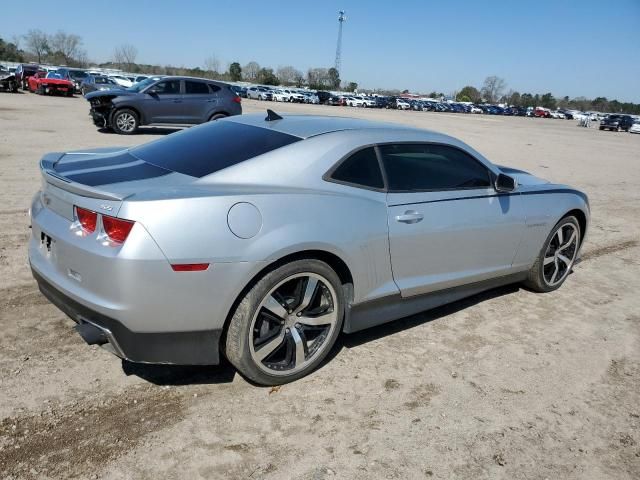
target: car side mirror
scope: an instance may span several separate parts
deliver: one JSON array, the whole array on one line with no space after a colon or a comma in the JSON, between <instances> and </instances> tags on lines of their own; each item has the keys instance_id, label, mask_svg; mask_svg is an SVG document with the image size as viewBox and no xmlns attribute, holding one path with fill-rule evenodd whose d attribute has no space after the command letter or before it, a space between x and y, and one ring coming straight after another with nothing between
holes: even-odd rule
<instances>
[{"instance_id":1,"label":"car side mirror","mask_svg":"<svg viewBox=\"0 0 640 480\"><path fill-rule=\"evenodd\" d=\"M512 192L516 190L517 186L517 182L514 178L502 173L500 173L495 180L494 187L497 192L506 193Z\"/></svg>"}]
</instances>

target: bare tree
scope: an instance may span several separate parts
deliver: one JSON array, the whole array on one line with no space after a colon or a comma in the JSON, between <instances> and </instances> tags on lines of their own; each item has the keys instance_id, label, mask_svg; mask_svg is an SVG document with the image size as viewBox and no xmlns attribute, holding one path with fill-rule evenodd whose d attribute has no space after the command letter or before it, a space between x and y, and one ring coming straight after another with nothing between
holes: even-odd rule
<instances>
[{"instance_id":1,"label":"bare tree","mask_svg":"<svg viewBox=\"0 0 640 480\"><path fill-rule=\"evenodd\" d=\"M331 78L328 72L328 68L310 68L307 73L307 80L309 87L319 89L329 88L331 83Z\"/></svg>"},{"instance_id":2,"label":"bare tree","mask_svg":"<svg viewBox=\"0 0 640 480\"><path fill-rule=\"evenodd\" d=\"M257 77L258 73L260 69L260 65L254 61L249 62L249 63L242 67L242 71L244 79L250 81L254 81Z\"/></svg>"},{"instance_id":3,"label":"bare tree","mask_svg":"<svg viewBox=\"0 0 640 480\"><path fill-rule=\"evenodd\" d=\"M49 43L52 53L63 58L64 62L69 66L80 55L81 51L82 39L78 35L72 34L68 34L61 30L49 38Z\"/></svg>"},{"instance_id":4,"label":"bare tree","mask_svg":"<svg viewBox=\"0 0 640 480\"><path fill-rule=\"evenodd\" d=\"M276 72L276 75L281 85L290 85L296 83L297 74L302 75L301 73L292 66L279 66Z\"/></svg>"},{"instance_id":5,"label":"bare tree","mask_svg":"<svg viewBox=\"0 0 640 480\"><path fill-rule=\"evenodd\" d=\"M220 60L213 54L206 58L204 63L205 69L205 70L215 73L213 74L218 74L220 70Z\"/></svg>"},{"instance_id":6,"label":"bare tree","mask_svg":"<svg viewBox=\"0 0 640 480\"><path fill-rule=\"evenodd\" d=\"M117 46L114 50L113 59L114 57L114 63L118 64L121 68L125 68L130 71L135 63L138 54L138 50L134 45L128 44L122 44L124 45Z\"/></svg>"},{"instance_id":7,"label":"bare tree","mask_svg":"<svg viewBox=\"0 0 640 480\"><path fill-rule=\"evenodd\" d=\"M494 75L495 76L490 76L485 79L483 86L481 90L483 96L486 101L493 103L497 101L506 87L506 83L504 79L501 78Z\"/></svg>"},{"instance_id":8,"label":"bare tree","mask_svg":"<svg viewBox=\"0 0 640 480\"><path fill-rule=\"evenodd\" d=\"M41 31L42 30L33 29L28 31L28 32L24 37L26 43L26 47L28 51L37 57L38 63L41 63L43 58L47 55L50 50L49 41L48 35Z\"/></svg>"}]
</instances>

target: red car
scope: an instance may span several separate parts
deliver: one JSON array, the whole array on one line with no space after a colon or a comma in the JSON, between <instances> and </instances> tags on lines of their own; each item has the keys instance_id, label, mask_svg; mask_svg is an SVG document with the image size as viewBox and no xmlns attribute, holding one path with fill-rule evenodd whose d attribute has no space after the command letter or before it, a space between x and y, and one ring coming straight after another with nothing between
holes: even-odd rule
<instances>
[{"instance_id":1,"label":"red car","mask_svg":"<svg viewBox=\"0 0 640 480\"><path fill-rule=\"evenodd\" d=\"M36 74L28 78L29 91L40 94L60 94L68 96L72 96L74 91L74 84L70 81L63 79L61 75L57 74L56 72L38 71Z\"/></svg>"}]
</instances>

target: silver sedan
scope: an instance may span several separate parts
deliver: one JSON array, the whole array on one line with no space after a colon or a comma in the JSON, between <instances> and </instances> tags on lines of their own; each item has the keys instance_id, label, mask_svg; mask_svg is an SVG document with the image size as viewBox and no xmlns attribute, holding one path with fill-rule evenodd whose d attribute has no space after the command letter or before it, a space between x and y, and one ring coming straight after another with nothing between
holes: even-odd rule
<instances>
[{"instance_id":1,"label":"silver sedan","mask_svg":"<svg viewBox=\"0 0 640 480\"><path fill-rule=\"evenodd\" d=\"M210 122L131 149L113 148L46 154L41 161L43 182L31 205L32 236L29 243L29 261L42 293L76 322L76 329L89 344L98 344L133 362L185 364L217 364L222 354L245 376L260 384L283 384L308 374L322 362L339 336L388 322L508 283L522 282L535 292L555 291L569 276L587 230L590 215L587 195L568 186L553 184L519 170L496 166L468 145L447 135L395 125L336 117L280 116L269 110L268 115L246 115Z\"/></svg>"}]
</instances>

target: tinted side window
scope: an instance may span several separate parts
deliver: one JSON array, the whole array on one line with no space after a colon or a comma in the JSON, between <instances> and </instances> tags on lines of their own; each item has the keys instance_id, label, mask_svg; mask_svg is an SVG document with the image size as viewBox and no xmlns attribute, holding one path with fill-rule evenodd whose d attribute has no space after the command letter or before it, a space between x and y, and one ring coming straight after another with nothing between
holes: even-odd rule
<instances>
[{"instance_id":1,"label":"tinted side window","mask_svg":"<svg viewBox=\"0 0 640 480\"><path fill-rule=\"evenodd\" d=\"M330 177L337 181L374 188L383 188L384 184L377 157L373 147L369 147L355 153L341 163Z\"/></svg>"},{"instance_id":2,"label":"tinted side window","mask_svg":"<svg viewBox=\"0 0 640 480\"><path fill-rule=\"evenodd\" d=\"M221 90L222 89L218 86L213 84L208 84L209 88L211 92L211 93L215 93Z\"/></svg>"},{"instance_id":3,"label":"tinted side window","mask_svg":"<svg viewBox=\"0 0 640 480\"><path fill-rule=\"evenodd\" d=\"M169 81L164 81L157 84L151 89L154 92L159 95L178 94L180 93L180 80L171 80Z\"/></svg>"},{"instance_id":4,"label":"tinted side window","mask_svg":"<svg viewBox=\"0 0 640 480\"><path fill-rule=\"evenodd\" d=\"M458 189L490 187L489 172L482 164L464 152L456 148L442 145L422 144L400 144L396 145L385 145L380 147L383 163L389 183L388 189L392 191L416 191Z\"/></svg>"},{"instance_id":5,"label":"tinted side window","mask_svg":"<svg viewBox=\"0 0 640 480\"><path fill-rule=\"evenodd\" d=\"M209 89L206 83L193 81L185 81L185 90L186 94L209 94Z\"/></svg>"}]
</instances>

